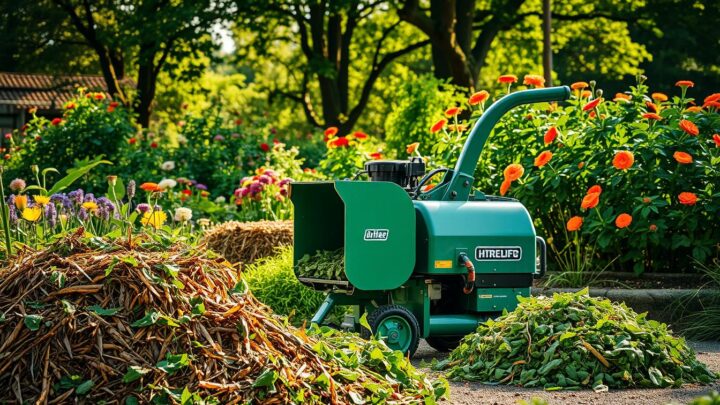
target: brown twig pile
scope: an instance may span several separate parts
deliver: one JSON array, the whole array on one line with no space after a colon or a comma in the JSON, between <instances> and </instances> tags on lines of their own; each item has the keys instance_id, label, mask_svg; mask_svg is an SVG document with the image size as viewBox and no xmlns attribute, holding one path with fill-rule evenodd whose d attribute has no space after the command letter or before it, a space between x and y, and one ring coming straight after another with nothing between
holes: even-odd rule
<instances>
[{"instance_id":1,"label":"brown twig pile","mask_svg":"<svg viewBox=\"0 0 720 405\"><path fill-rule=\"evenodd\" d=\"M254 298L236 278L237 270L228 262L204 251L184 245L145 237L136 238L131 244L94 239L84 240L77 234L41 251L28 253L16 258L0 271L0 403L64 403L69 402L144 403L154 400L173 403L213 398L221 403L347 403L372 394L367 387L383 385L391 388L393 403L411 403L418 400L417 390L412 395L371 370L349 370L330 356L322 356L313 349L318 340L285 324Z\"/></svg>"},{"instance_id":2,"label":"brown twig pile","mask_svg":"<svg viewBox=\"0 0 720 405\"><path fill-rule=\"evenodd\" d=\"M292 245L293 241L293 221L270 221L244 222L230 221L218 225L207 231L203 240L209 248L220 254L232 263L238 263L249 264L261 258L273 255L277 246Z\"/></svg>"}]
</instances>

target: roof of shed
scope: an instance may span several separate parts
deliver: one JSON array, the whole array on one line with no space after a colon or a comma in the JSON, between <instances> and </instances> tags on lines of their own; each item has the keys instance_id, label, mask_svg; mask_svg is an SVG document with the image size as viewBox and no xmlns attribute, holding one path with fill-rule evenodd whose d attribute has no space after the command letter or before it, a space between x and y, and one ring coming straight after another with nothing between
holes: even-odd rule
<instances>
[{"instance_id":1,"label":"roof of shed","mask_svg":"<svg viewBox=\"0 0 720 405\"><path fill-rule=\"evenodd\" d=\"M102 76L58 76L43 74L14 73L0 72L0 105L11 105L21 108L37 107L41 109L57 109L62 107L67 101L76 96L78 87L83 87L90 91L99 91L106 92L105 82Z\"/></svg>"}]
</instances>

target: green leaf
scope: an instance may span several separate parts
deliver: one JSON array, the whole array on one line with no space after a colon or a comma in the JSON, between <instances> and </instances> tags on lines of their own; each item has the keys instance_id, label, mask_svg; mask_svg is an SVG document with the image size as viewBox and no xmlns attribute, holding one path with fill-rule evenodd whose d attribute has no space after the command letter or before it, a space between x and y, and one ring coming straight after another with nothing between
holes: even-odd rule
<instances>
[{"instance_id":1,"label":"green leaf","mask_svg":"<svg viewBox=\"0 0 720 405\"><path fill-rule=\"evenodd\" d=\"M364 313L363 313L359 320L359 324L363 327L368 331L372 332L372 329L369 324L367 320L367 312L366 312Z\"/></svg>"},{"instance_id":2,"label":"green leaf","mask_svg":"<svg viewBox=\"0 0 720 405\"><path fill-rule=\"evenodd\" d=\"M259 388L263 387L272 388L271 392L275 391L274 390L274 384L278 377L278 373L273 369L266 369L255 381L252 386L254 388Z\"/></svg>"},{"instance_id":3,"label":"green leaf","mask_svg":"<svg viewBox=\"0 0 720 405\"><path fill-rule=\"evenodd\" d=\"M90 391L94 385L94 382L91 380L87 380L78 386L75 391L77 395L84 395L90 392Z\"/></svg>"},{"instance_id":4,"label":"green leaf","mask_svg":"<svg viewBox=\"0 0 720 405\"><path fill-rule=\"evenodd\" d=\"M146 313L144 317L132 323L130 327L145 327L153 325L157 322L160 317L160 313L156 311L152 310L150 312Z\"/></svg>"},{"instance_id":5,"label":"green leaf","mask_svg":"<svg viewBox=\"0 0 720 405\"><path fill-rule=\"evenodd\" d=\"M75 306L73 304L66 300L61 300L61 303L63 308L63 312L70 315L74 313L76 310Z\"/></svg>"},{"instance_id":6,"label":"green leaf","mask_svg":"<svg viewBox=\"0 0 720 405\"><path fill-rule=\"evenodd\" d=\"M26 315L24 318L24 323L26 327L32 331L37 331L40 327L43 317L40 315Z\"/></svg>"},{"instance_id":7,"label":"green leaf","mask_svg":"<svg viewBox=\"0 0 720 405\"><path fill-rule=\"evenodd\" d=\"M125 196L126 192L126 188L121 178L118 177L115 186L113 187L108 183L108 190L106 194L107 198L114 202L117 201L121 201ZM114 188L114 194L112 193Z\"/></svg>"},{"instance_id":8,"label":"green leaf","mask_svg":"<svg viewBox=\"0 0 720 405\"><path fill-rule=\"evenodd\" d=\"M127 384L135 381L139 379L143 376L152 371L151 369L145 368L138 366L129 366L127 371L123 377L122 382Z\"/></svg>"},{"instance_id":9,"label":"green leaf","mask_svg":"<svg viewBox=\"0 0 720 405\"><path fill-rule=\"evenodd\" d=\"M55 194L65 189L74 183L78 179L100 164L112 164L110 161L97 159L96 160L84 166L77 168L73 168L68 170L68 174L64 177L56 182L53 186L48 192L49 195Z\"/></svg>"},{"instance_id":10,"label":"green leaf","mask_svg":"<svg viewBox=\"0 0 720 405\"><path fill-rule=\"evenodd\" d=\"M86 308L86 309L101 316L112 316L117 314L122 308L110 308L106 309L98 305L95 305L91 306Z\"/></svg>"},{"instance_id":11,"label":"green leaf","mask_svg":"<svg viewBox=\"0 0 720 405\"><path fill-rule=\"evenodd\" d=\"M189 365L189 357L185 352L180 354L170 354L166 355L166 359L161 361L157 363L156 367L161 370L169 374L173 374L180 369Z\"/></svg>"}]
</instances>

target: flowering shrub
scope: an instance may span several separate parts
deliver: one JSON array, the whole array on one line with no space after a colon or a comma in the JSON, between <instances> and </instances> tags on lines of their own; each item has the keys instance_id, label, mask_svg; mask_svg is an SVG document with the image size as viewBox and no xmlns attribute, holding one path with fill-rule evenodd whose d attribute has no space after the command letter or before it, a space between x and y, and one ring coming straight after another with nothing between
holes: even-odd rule
<instances>
[{"instance_id":1,"label":"flowering shrub","mask_svg":"<svg viewBox=\"0 0 720 405\"><path fill-rule=\"evenodd\" d=\"M364 168L364 163L370 160L375 160L383 158L382 153L376 143L366 134L360 131L344 136L338 136L338 128L334 127L330 127L324 131L324 137L327 147L327 151L324 159L320 161L319 167L324 175L333 179L344 179L353 177Z\"/></svg>"},{"instance_id":2,"label":"flowering shrub","mask_svg":"<svg viewBox=\"0 0 720 405\"><path fill-rule=\"evenodd\" d=\"M480 190L516 197L527 206L542 234L548 238L556 259L567 268L578 269L587 260L593 260L598 268L613 262L623 269L631 268L637 273L649 270L678 270L691 268L691 257L702 262L719 255L720 228L716 225L720 210L720 134L719 93L698 101L691 97L692 82L678 82L678 95L651 93L641 77L637 85L609 99L591 83L573 83L573 98L563 106L552 104L519 107L511 111L497 126L481 158L475 177ZM466 105L473 113L467 128L482 114L482 106ZM454 142L463 144L467 131L455 134L444 148L450 148ZM450 137L455 129L444 123L441 129ZM457 148L448 162L454 163L457 158ZM434 155L436 162L447 161ZM433 148L437 154L443 147Z\"/></svg>"},{"instance_id":3,"label":"flowering shrub","mask_svg":"<svg viewBox=\"0 0 720 405\"><path fill-rule=\"evenodd\" d=\"M291 181L288 177L280 178L277 172L271 169L261 168L257 170L255 175L246 177L241 180L241 187L236 190L234 194L236 204L240 209L240 217L245 221L268 220L283 220L291 218L292 208L288 199L288 186Z\"/></svg>"},{"instance_id":4,"label":"flowering shrub","mask_svg":"<svg viewBox=\"0 0 720 405\"><path fill-rule=\"evenodd\" d=\"M8 176L26 178L31 176L29 169L30 165L53 165L60 173L64 173L71 167L83 165L77 162L89 161L101 156L116 163L122 146L136 130L127 110L116 102L107 98L103 93L86 93L81 88L77 97L65 104L62 117L51 120L36 116L34 110L30 111L32 118L22 129L4 137L2 147L8 167ZM96 183L104 183L99 180L109 173L104 168L94 171Z\"/></svg>"}]
</instances>

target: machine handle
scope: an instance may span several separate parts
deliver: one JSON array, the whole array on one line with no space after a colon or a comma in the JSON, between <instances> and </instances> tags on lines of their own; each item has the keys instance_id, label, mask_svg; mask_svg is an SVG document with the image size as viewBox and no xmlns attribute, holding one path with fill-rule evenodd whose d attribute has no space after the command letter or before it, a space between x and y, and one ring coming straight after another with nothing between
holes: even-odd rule
<instances>
[{"instance_id":1,"label":"machine handle","mask_svg":"<svg viewBox=\"0 0 720 405\"><path fill-rule=\"evenodd\" d=\"M537 249L539 253L540 259L540 271L533 274L533 278L538 279L542 278L545 274L547 269L547 248L545 240L542 237L538 236L536 238L536 243Z\"/></svg>"},{"instance_id":2,"label":"machine handle","mask_svg":"<svg viewBox=\"0 0 720 405\"><path fill-rule=\"evenodd\" d=\"M464 145L447 187L441 199L445 200L466 201L470 193L474 179L474 174L480 155L489 136L495 125L503 115L516 106L542 102L563 101L570 97L570 88L566 86L534 89L520 91L506 95L491 105L474 125Z\"/></svg>"}]
</instances>

